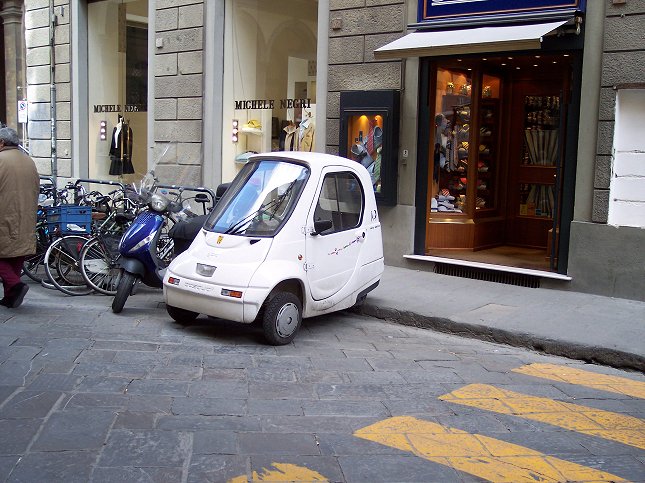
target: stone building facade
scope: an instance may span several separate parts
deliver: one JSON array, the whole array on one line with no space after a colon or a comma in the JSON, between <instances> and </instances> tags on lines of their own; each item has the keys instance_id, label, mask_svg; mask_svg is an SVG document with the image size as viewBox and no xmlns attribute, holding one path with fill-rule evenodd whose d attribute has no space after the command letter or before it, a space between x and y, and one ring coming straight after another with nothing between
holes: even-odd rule
<instances>
[{"instance_id":1,"label":"stone building facade","mask_svg":"<svg viewBox=\"0 0 645 483\"><path fill-rule=\"evenodd\" d=\"M613 224L610 210L624 201L643 211L644 201L615 194L621 176L638 185L644 178L639 146L624 148L636 154L630 171L616 170L615 100L625 93L638 99L645 79L643 56L645 44L639 33L645 17L645 6L637 1L587 0L581 47L579 118L572 183L569 221L562 229L560 278L542 278L542 286L639 299L645 298L645 259L642 249L645 239L644 225ZM431 271L437 264L413 257L419 254L419 208L426 200L418 193L425 181L418 168L428 157L419 149L426 140L419 137L420 87L423 81L424 59L417 57L376 59L373 51L405 35L417 20L418 0L318 0L317 133L317 149L336 154L340 152L341 92L391 90L401 93L401 107L397 117L399 136L396 157L398 196L394 206L380 206L380 217L383 224L386 264ZM234 94L225 93L227 39L230 16L229 0L149 0L147 13L149 88L145 127L138 136L148 165L153 162L170 142L176 151L171 162L157 169L162 178L171 182L178 172L188 184L214 186L228 177L233 168L225 169L228 131L231 114L223 115ZM54 47L50 46L50 0L24 0L23 13L27 94L29 102L29 136L31 152L42 175L52 174L51 77L53 71L56 102L56 141L57 175L65 179L91 176L86 156L99 129L92 117L94 84L89 81L87 46L89 6L100 2L55 0ZM2 11L5 19L15 14L17 1L4 0ZM5 20L5 50L9 23Z\"/></svg>"},{"instance_id":2,"label":"stone building facade","mask_svg":"<svg viewBox=\"0 0 645 483\"><path fill-rule=\"evenodd\" d=\"M642 145L628 147L633 156L628 163L629 168L624 176L631 185L629 193L642 193L623 200L634 213L628 224L612 224L608 217L611 204L621 203L620 197L612 196L610 186L621 174L616 169L617 138L613 128L617 96L624 88L632 92L632 99L641 99L645 78L643 55L645 44L641 35L645 9L643 2L602 0L586 3L584 22L584 53L582 57L579 116L581 120L577 128L577 152L571 185L575 195L570 207L570 218L560 230L567 236L559 255L566 262L560 265L561 279L548 277L541 278L541 286L643 300L645 296L645 256L642 249L645 243L645 197L645 162ZM418 57L380 61L374 58L373 51L406 34L417 20L418 1L396 1L356 0L349 2L331 0L330 6L327 152L337 153L339 149L340 92L346 90L396 89L401 91L400 136L398 159L398 204L393 207L381 207L380 212L384 227L384 240L387 264L431 271L437 264L407 255L424 255L416 242L415 206L421 201L415 195L419 185L419 163L427 162L420 158L418 132L420 70ZM636 112L627 117L633 121Z\"/></svg>"}]
</instances>

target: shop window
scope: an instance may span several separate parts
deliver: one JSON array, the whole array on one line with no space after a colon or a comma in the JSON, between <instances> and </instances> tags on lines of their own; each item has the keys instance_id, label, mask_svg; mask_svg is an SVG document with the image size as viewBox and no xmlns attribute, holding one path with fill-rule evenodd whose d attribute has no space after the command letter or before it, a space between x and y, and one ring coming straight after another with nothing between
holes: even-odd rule
<instances>
[{"instance_id":1,"label":"shop window","mask_svg":"<svg viewBox=\"0 0 645 483\"><path fill-rule=\"evenodd\" d=\"M340 93L340 108L341 112L339 144L339 154L364 166L370 175L377 204L395 205L397 200L399 95L398 91L348 91Z\"/></svg>"},{"instance_id":2,"label":"shop window","mask_svg":"<svg viewBox=\"0 0 645 483\"><path fill-rule=\"evenodd\" d=\"M227 121L223 123L222 174L224 180L232 179L253 153L275 151L316 151L315 140L316 118L317 32L318 2L314 0L291 2L271 0L226 0L224 44L223 116Z\"/></svg>"},{"instance_id":3,"label":"shop window","mask_svg":"<svg viewBox=\"0 0 645 483\"><path fill-rule=\"evenodd\" d=\"M314 213L314 221L332 220L332 227L319 234L324 235L347 230L357 227L361 223L364 203L364 197L360 182L353 173L336 173L326 175L323 181L322 189Z\"/></svg>"},{"instance_id":4,"label":"shop window","mask_svg":"<svg viewBox=\"0 0 645 483\"><path fill-rule=\"evenodd\" d=\"M434 130L431 143L432 161L432 183L431 212L452 213L460 214L469 212L471 207L467 202L469 177L468 168L472 158L471 152L472 78L468 70L444 69L438 67L436 81L436 101L437 111L434 118Z\"/></svg>"},{"instance_id":5,"label":"shop window","mask_svg":"<svg viewBox=\"0 0 645 483\"><path fill-rule=\"evenodd\" d=\"M148 88L147 90L148 70L148 53L147 49L148 33L147 25L131 25L127 27L126 66L126 104L134 106L139 110L146 111Z\"/></svg>"},{"instance_id":6,"label":"shop window","mask_svg":"<svg viewBox=\"0 0 645 483\"><path fill-rule=\"evenodd\" d=\"M87 67L89 112L88 117L88 173L90 178L133 182L148 170L147 132L148 58L148 0L134 0L118 3L112 0L101 0L87 3Z\"/></svg>"}]
</instances>

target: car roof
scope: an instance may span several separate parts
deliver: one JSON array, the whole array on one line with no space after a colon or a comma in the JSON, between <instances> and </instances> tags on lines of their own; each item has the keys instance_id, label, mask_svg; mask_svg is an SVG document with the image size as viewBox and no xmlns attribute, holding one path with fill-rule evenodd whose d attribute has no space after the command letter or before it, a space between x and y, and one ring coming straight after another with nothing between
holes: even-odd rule
<instances>
[{"instance_id":1,"label":"car roof","mask_svg":"<svg viewBox=\"0 0 645 483\"><path fill-rule=\"evenodd\" d=\"M312 152L288 151L281 151L277 152L270 152L255 154L249 157L249 161L266 160L280 160L301 162L306 164L313 168L321 169L326 166L344 166L355 169L359 166L364 169L364 167L358 162L334 155L324 153Z\"/></svg>"}]
</instances>

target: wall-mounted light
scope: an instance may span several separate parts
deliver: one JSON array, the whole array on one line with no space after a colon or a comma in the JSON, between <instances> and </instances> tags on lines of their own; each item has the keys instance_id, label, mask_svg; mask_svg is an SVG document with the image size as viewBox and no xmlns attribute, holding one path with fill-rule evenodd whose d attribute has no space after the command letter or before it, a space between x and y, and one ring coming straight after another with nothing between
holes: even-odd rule
<instances>
[{"instance_id":1,"label":"wall-mounted light","mask_svg":"<svg viewBox=\"0 0 645 483\"><path fill-rule=\"evenodd\" d=\"M239 126L239 122L237 119L233 119L232 122L232 137L231 139L233 143L237 143L238 141Z\"/></svg>"},{"instance_id":2,"label":"wall-mounted light","mask_svg":"<svg viewBox=\"0 0 645 483\"><path fill-rule=\"evenodd\" d=\"M105 140L107 139L107 122L103 120L101 121L100 122L100 140L104 141Z\"/></svg>"}]
</instances>

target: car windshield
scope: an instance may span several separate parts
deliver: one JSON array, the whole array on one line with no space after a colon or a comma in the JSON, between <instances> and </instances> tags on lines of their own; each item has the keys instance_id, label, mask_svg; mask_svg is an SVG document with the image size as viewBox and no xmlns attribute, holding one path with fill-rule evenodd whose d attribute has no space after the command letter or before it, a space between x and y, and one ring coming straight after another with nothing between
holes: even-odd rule
<instances>
[{"instance_id":1,"label":"car windshield","mask_svg":"<svg viewBox=\"0 0 645 483\"><path fill-rule=\"evenodd\" d=\"M269 160L247 163L237 176L204 225L205 229L219 233L248 236L274 236L284 223L292 211L309 174L309 169L302 165L283 161Z\"/></svg>"}]
</instances>

